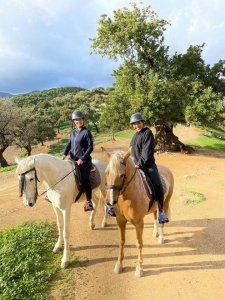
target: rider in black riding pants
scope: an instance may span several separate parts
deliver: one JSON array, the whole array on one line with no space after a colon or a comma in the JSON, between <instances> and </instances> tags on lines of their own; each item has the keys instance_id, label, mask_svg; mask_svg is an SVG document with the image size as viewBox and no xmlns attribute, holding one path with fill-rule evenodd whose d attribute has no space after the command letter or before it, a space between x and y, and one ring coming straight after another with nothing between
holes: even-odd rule
<instances>
[{"instance_id":1,"label":"rider in black riding pants","mask_svg":"<svg viewBox=\"0 0 225 300\"><path fill-rule=\"evenodd\" d=\"M71 132L69 140L64 150L63 154L62 159L65 159L68 154L70 154L71 159L75 161L78 165L81 173L83 187L86 195L86 202L84 208L85 211L89 211L93 210L92 196L92 192L91 185L89 177L92 166L92 159L90 154L93 150L93 140L91 132L84 126L84 114L80 111L74 111L72 114L72 119L74 123L76 128Z\"/></svg>"},{"instance_id":2,"label":"rider in black riding pants","mask_svg":"<svg viewBox=\"0 0 225 300\"><path fill-rule=\"evenodd\" d=\"M144 126L144 119L141 113L137 112L132 115L130 119L130 123L136 132L133 137L130 144L132 148L132 154L135 165L136 168L143 170L153 190L155 198L158 204L159 214L159 223L164 223L169 222L168 218L163 210L164 193L154 156L154 137L152 132L149 128ZM113 208L107 208L107 211L110 215L115 216L115 212L114 212Z\"/></svg>"}]
</instances>

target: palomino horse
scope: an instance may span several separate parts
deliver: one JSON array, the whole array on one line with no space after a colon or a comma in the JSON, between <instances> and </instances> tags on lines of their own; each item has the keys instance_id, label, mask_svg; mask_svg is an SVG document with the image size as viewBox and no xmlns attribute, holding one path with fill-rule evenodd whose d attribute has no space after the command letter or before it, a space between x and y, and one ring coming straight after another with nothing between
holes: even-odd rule
<instances>
[{"instance_id":1,"label":"palomino horse","mask_svg":"<svg viewBox=\"0 0 225 300\"><path fill-rule=\"evenodd\" d=\"M56 216L59 236L53 250L54 253L62 249L64 243L63 258L62 256L61 267L63 268L67 267L69 263L69 226L71 207L78 193L78 189L75 182L73 171L74 167L71 161L62 160L53 156L46 154L38 154L26 158L20 161L17 161L18 164L16 172L19 176L20 184L20 191L24 204L31 207L35 205L38 195L38 186L43 182L47 188L47 195L53 207ZM93 200L95 207L94 211L91 212L89 219L89 224L92 230L94 227L93 219L95 215L97 206L99 201L104 201L105 187L104 188L105 180L105 171L106 165L104 162L93 160L93 162L99 171L101 178L101 184L93 190ZM106 211L102 223L103 228L106 224Z\"/></svg>"},{"instance_id":2,"label":"palomino horse","mask_svg":"<svg viewBox=\"0 0 225 300\"><path fill-rule=\"evenodd\" d=\"M154 229L153 236L158 237L157 218L157 203L155 202L149 211L149 201L143 189L139 171L135 167L134 163L130 157L130 150L126 153L122 151L118 151L110 155L102 146L102 149L104 156L108 162L106 173L107 205L114 207L116 214L117 223L119 228L120 235L118 260L113 271L116 273L122 273L122 265L124 257L124 250L125 238L126 224L128 221L135 226L137 240L136 244L138 252L138 259L135 274L136 277L141 277L143 274L143 261L142 252L143 242L142 238L144 223L143 219L146 214L150 213L154 213ZM166 186L166 190L164 198L164 209L168 214L170 199L173 193L174 179L170 170L164 166L158 166L160 175L164 180ZM159 242L163 243L164 239L163 234L163 230L164 224L160 224L161 229L159 233Z\"/></svg>"}]
</instances>

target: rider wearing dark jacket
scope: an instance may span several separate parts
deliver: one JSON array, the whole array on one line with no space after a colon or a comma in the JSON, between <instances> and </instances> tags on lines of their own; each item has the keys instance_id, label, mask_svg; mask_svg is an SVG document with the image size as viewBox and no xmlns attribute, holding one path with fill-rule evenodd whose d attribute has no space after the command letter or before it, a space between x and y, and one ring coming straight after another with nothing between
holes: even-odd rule
<instances>
[{"instance_id":1,"label":"rider wearing dark jacket","mask_svg":"<svg viewBox=\"0 0 225 300\"><path fill-rule=\"evenodd\" d=\"M166 215L163 211L164 193L157 167L155 162L154 153L154 137L152 131L148 128L144 126L144 119L141 113L137 112L131 116L130 121L132 125L136 132L131 141L130 145L132 148L132 154L136 168L143 170L149 180L154 192L155 198L158 203L159 213L159 223L165 223L169 221Z\"/></svg>"},{"instance_id":2,"label":"rider wearing dark jacket","mask_svg":"<svg viewBox=\"0 0 225 300\"><path fill-rule=\"evenodd\" d=\"M92 196L92 192L91 185L89 177L92 166L92 161L91 154L93 150L93 140L91 132L84 125L84 114L80 111L74 111L72 114L72 119L74 123L76 128L71 132L69 140L64 150L63 154L62 159L65 159L68 154L70 154L71 159L75 161L78 165L81 173L83 187L86 195L86 202L84 208L85 211L93 210Z\"/></svg>"},{"instance_id":3,"label":"rider wearing dark jacket","mask_svg":"<svg viewBox=\"0 0 225 300\"><path fill-rule=\"evenodd\" d=\"M87 162L91 162L91 158L90 154L92 153L93 149L93 141L91 133L84 125L80 130L76 129L73 130L70 135L70 138L64 150L64 155L68 155L70 153L71 160L72 159L76 161L76 160L80 159Z\"/></svg>"}]
</instances>

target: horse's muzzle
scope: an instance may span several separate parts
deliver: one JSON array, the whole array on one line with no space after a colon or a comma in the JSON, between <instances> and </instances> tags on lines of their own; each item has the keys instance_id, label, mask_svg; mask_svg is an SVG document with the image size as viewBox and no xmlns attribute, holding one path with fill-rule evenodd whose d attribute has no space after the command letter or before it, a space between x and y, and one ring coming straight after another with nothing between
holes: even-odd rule
<instances>
[{"instance_id":1,"label":"horse's muzzle","mask_svg":"<svg viewBox=\"0 0 225 300\"><path fill-rule=\"evenodd\" d=\"M106 202L107 206L112 207L116 205L117 201L115 200L114 199L112 203L111 203L108 201Z\"/></svg>"}]
</instances>

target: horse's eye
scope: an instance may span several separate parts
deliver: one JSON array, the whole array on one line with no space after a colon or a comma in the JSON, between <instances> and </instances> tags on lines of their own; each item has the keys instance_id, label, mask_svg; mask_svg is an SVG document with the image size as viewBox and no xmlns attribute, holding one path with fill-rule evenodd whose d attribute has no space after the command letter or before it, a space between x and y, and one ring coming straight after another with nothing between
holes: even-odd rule
<instances>
[{"instance_id":1,"label":"horse's eye","mask_svg":"<svg viewBox=\"0 0 225 300\"><path fill-rule=\"evenodd\" d=\"M34 179L35 178L30 178L30 181L33 181Z\"/></svg>"},{"instance_id":2,"label":"horse's eye","mask_svg":"<svg viewBox=\"0 0 225 300\"><path fill-rule=\"evenodd\" d=\"M120 178L124 178L125 176L125 174L121 174L120 177Z\"/></svg>"}]
</instances>

